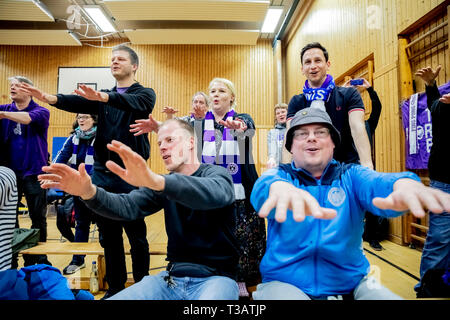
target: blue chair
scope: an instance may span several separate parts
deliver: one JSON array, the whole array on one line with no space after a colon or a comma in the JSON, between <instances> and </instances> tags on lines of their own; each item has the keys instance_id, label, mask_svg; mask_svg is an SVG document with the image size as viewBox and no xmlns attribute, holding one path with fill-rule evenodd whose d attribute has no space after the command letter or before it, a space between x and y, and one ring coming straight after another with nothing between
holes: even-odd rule
<instances>
[{"instance_id":1,"label":"blue chair","mask_svg":"<svg viewBox=\"0 0 450 320\"><path fill-rule=\"evenodd\" d=\"M65 141L66 141L67 137L53 137L52 142L52 158L51 156L52 161L54 160L56 156L63 146Z\"/></svg>"},{"instance_id":2,"label":"blue chair","mask_svg":"<svg viewBox=\"0 0 450 320\"><path fill-rule=\"evenodd\" d=\"M66 195L63 191L58 189L52 188L53 189L48 189L47 194L47 204L53 204L55 209L55 212L58 213L58 207L62 206L64 203L64 199ZM51 160L53 161L56 157L58 153L62 148L67 138L68 137L53 137L52 142L52 149ZM60 241L63 241L63 237L61 234ZM58 220L57 218L57 222L58 224Z\"/></svg>"},{"instance_id":3,"label":"blue chair","mask_svg":"<svg viewBox=\"0 0 450 320\"><path fill-rule=\"evenodd\" d=\"M62 148L67 138L68 137L53 137L52 142L52 151L51 160L53 161L56 157L58 153ZM58 200L62 200L64 196L64 192L62 190L56 189L49 189L47 193L47 204L55 203L55 205L57 204Z\"/></svg>"}]
</instances>

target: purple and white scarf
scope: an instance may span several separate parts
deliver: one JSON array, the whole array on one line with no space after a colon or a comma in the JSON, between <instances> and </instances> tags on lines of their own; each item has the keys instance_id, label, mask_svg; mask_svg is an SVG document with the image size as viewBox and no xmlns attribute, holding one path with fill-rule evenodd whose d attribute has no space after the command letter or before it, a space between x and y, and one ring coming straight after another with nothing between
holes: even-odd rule
<instances>
[{"instance_id":1,"label":"purple and white scarf","mask_svg":"<svg viewBox=\"0 0 450 320\"><path fill-rule=\"evenodd\" d=\"M310 107L322 109L324 111L326 111L325 106L325 101L327 101L331 92L336 86L333 77L328 74L324 82L320 88L311 88L307 79L303 88L303 93L307 100L312 102Z\"/></svg>"},{"instance_id":2,"label":"purple and white scarf","mask_svg":"<svg viewBox=\"0 0 450 320\"><path fill-rule=\"evenodd\" d=\"M87 149L87 152L85 156L85 160L84 160L86 172L90 174L92 170L94 162L94 146L96 131L97 127L95 126L89 130L85 132L80 129L79 127L75 129L75 132L72 139L73 147L72 157L68 161L68 163L72 168L77 169L76 164L77 166L77 162L78 148L80 139L88 140L94 137L91 142Z\"/></svg>"},{"instance_id":3,"label":"purple and white scarf","mask_svg":"<svg viewBox=\"0 0 450 320\"><path fill-rule=\"evenodd\" d=\"M214 125L215 119L212 111L208 111L205 116L203 138L202 163L216 164L225 167L232 177L234 185L235 195L235 200L240 200L245 199L245 191L242 182L242 169L240 163L239 144L238 146L237 138L231 134L231 129L224 127L222 135L222 141L217 141L220 145L219 151L217 154L215 130ZM226 119L233 119L235 112L232 108L226 115Z\"/></svg>"},{"instance_id":4,"label":"purple and white scarf","mask_svg":"<svg viewBox=\"0 0 450 320\"><path fill-rule=\"evenodd\" d=\"M422 93L415 94L401 103L402 118L402 122L405 134L405 146L406 158L405 160L407 169L427 169L432 143L432 127L431 114L427 106L427 97L426 92L420 92ZM445 84L438 87L439 92L441 96L450 92L450 81Z\"/></svg>"}]
</instances>

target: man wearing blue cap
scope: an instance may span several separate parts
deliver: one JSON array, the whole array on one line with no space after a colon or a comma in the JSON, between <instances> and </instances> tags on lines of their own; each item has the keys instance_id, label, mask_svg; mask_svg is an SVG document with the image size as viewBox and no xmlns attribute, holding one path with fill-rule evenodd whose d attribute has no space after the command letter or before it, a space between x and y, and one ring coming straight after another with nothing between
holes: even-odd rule
<instances>
[{"instance_id":1,"label":"man wearing blue cap","mask_svg":"<svg viewBox=\"0 0 450 320\"><path fill-rule=\"evenodd\" d=\"M293 162L265 172L256 182L251 195L251 202L261 217L268 217L267 249L260 265L263 282L252 295L254 299L364 299L402 299L368 275L371 266L363 253L362 238L365 210L384 217L398 217L408 210L420 218L425 215L424 207L438 213L450 209L450 195L438 190L425 187L413 172L393 173L379 173L359 164L343 164L333 159L334 147L340 143L340 135L326 112L317 108L306 108L296 114L286 135L286 149L292 153Z\"/></svg>"}]
</instances>

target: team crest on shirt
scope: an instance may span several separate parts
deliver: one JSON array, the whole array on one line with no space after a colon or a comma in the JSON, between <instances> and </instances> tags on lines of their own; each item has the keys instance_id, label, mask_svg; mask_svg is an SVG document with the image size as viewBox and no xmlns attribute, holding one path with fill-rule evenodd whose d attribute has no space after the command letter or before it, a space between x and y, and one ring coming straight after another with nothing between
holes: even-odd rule
<instances>
[{"instance_id":1,"label":"team crest on shirt","mask_svg":"<svg viewBox=\"0 0 450 320\"><path fill-rule=\"evenodd\" d=\"M17 124L13 131L15 135L22 135L21 126L20 122L19 124L18 122Z\"/></svg>"},{"instance_id":2,"label":"team crest on shirt","mask_svg":"<svg viewBox=\"0 0 450 320\"><path fill-rule=\"evenodd\" d=\"M237 173L238 171L238 166L237 164L232 162L227 165L227 169L230 174L233 175Z\"/></svg>"},{"instance_id":3,"label":"team crest on shirt","mask_svg":"<svg viewBox=\"0 0 450 320\"><path fill-rule=\"evenodd\" d=\"M334 187L330 189L328 193L328 200L333 206L338 207L342 205L346 198L346 195L344 190L340 187Z\"/></svg>"}]
</instances>

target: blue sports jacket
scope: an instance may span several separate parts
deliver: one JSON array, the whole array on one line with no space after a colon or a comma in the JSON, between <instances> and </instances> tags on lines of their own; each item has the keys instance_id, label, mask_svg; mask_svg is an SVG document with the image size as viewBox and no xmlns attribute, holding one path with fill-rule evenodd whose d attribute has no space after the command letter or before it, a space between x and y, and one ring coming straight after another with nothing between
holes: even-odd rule
<instances>
[{"instance_id":1,"label":"blue sports jacket","mask_svg":"<svg viewBox=\"0 0 450 320\"><path fill-rule=\"evenodd\" d=\"M72 291L69 287L67 279L63 276L57 268L42 264L38 264L22 268L19 270L11 269L0 272L0 300L94 300L94 296L86 290L76 290Z\"/></svg>"},{"instance_id":2,"label":"blue sports jacket","mask_svg":"<svg viewBox=\"0 0 450 320\"><path fill-rule=\"evenodd\" d=\"M316 219L309 216L302 222L296 222L292 217L292 212L288 211L285 223L279 223L274 219L275 209L268 215L267 248L260 265L263 282L280 281L294 285L307 294L314 297L351 293L370 269L369 263L363 252L362 237L364 225L364 215L366 210L383 217L395 217L404 213L377 209L372 203L373 197L386 197L392 192L395 181L401 178L409 178L420 181L417 175L411 172L393 173L379 173L357 164L342 164L332 159L318 181L305 170L295 168L294 164L284 164L277 168L266 171L256 182L251 195L251 202L257 213L268 197L271 184L277 181L284 181L307 191L316 198L322 207L331 208L337 210L337 216L331 220Z\"/></svg>"}]
</instances>

